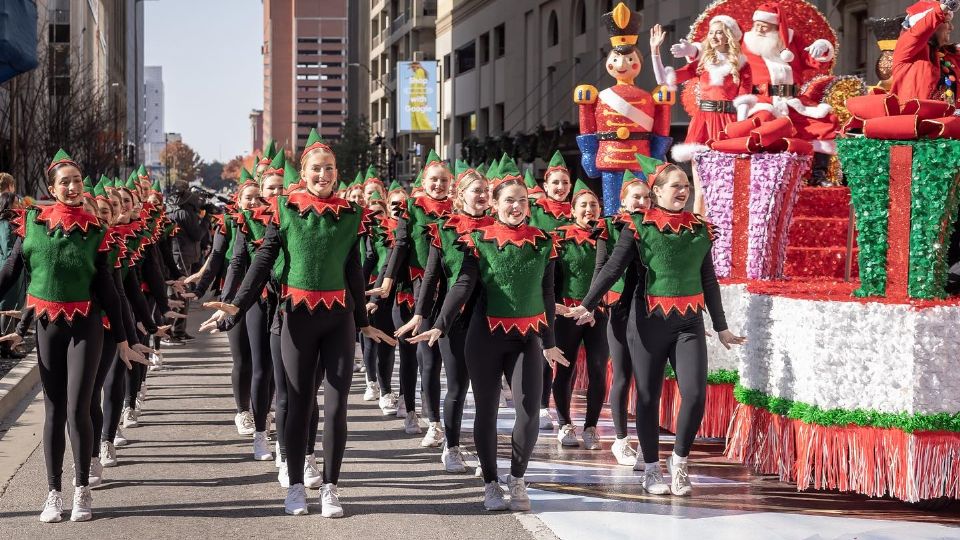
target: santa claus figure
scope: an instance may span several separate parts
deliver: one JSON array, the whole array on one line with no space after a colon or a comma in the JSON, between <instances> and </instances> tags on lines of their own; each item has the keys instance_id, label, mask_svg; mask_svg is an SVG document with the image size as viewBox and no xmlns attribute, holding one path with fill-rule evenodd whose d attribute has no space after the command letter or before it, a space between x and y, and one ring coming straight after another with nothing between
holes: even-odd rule
<instances>
[{"instance_id":1,"label":"santa claus figure","mask_svg":"<svg viewBox=\"0 0 960 540\"><path fill-rule=\"evenodd\" d=\"M800 94L800 87L805 81L804 74L832 61L835 54L834 46L827 39L817 39L804 47L803 36L796 36L780 6L774 3L764 3L753 13L753 27L743 35L742 51L750 66L754 85L753 92L758 98L758 103L751 108L749 115L764 110L772 112L776 117L790 117L799 137L813 142L815 151L830 154L835 153L834 137L839 124L829 105L804 98ZM697 59L701 53L699 45L683 41L671 47L671 52L676 58L687 57L690 61Z\"/></svg>"},{"instance_id":2,"label":"santa claus figure","mask_svg":"<svg viewBox=\"0 0 960 540\"><path fill-rule=\"evenodd\" d=\"M951 0L942 3L932 0L923 0L907 7L907 16L903 24L904 29L896 43L893 56L892 81L890 91L903 100L916 98L942 100L952 104L956 103L957 78L960 73L960 58L956 45L948 43L952 29L953 12L958 9L959 0Z\"/></svg>"}]
</instances>

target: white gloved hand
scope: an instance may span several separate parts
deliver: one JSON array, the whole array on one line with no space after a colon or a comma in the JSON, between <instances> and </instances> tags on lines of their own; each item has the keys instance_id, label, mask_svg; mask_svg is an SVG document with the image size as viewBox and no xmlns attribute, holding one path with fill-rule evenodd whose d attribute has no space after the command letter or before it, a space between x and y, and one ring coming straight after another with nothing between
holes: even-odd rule
<instances>
[{"instance_id":1,"label":"white gloved hand","mask_svg":"<svg viewBox=\"0 0 960 540\"><path fill-rule=\"evenodd\" d=\"M829 59L831 52L831 46L829 42L823 39L818 39L812 43L805 49L815 60L822 61Z\"/></svg>"},{"instance_id":2,"label":"white gloved hand","mask_svg":"<svg viewBox=\"0 0 960 540\"><path fill-rule=\"evenodd\" d=\"M689 57L696 57L699 51L696 47L685 39L681 39L679 43L672 45L670 49L671 54L676 58Z\"/></svg>"},{"instance_id":3,"label":"white gloved hand","mask_svg":"<svg viewBox=\"0 0 960 540\"><path fill-rule=\"evenodd\" d=\"M743 103L736 106L737 121L741 121L746 119L751 106L749 103Z\"/></svg>"}]
</instances>

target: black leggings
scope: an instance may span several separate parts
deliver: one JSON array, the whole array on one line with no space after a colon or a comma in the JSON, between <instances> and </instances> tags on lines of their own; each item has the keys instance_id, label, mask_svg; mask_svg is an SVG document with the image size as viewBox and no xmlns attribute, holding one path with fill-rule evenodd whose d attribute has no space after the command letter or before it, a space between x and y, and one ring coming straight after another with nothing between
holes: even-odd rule
<instances>
[{"instance_id":1,"label":"black leggings","mask_svg":"<svg viewBox=\"0 0 960 540\"><path fill-rule=\"evenodd\" d=\"M356 328L351 312L332 312L320 311L313 313L303 306L291 309L287 305L281 337L282 360L287 384L288 409L285 421L285 432L287 459L293 466L288 467L290 485L303 484L303 467L298 465L304 461L312 412L316 407L317 380L324 380L323 483L337 483L345 449L347 433L347 401L352 380Z\"/></svg>"},{"instance_id":2,"label":"black leggings","mask_svg":"<svg viewBox=\"0 0 960 540\"><path fill-rule=\"evenodd\" d=\"M250 410L251 398L252 374L253 370L252 363L252 357L245 316L228 333L228 338L233 364L231 375L232 388L238 413Z\"/></svg>"},{"instance_id":3,"label":"black leggings","mask_svg":"<svg viewBox=\"0 0 960 540\"><path fill-rule=\"evenodd\" d=\"M588 378L586 415L583 428L596 427L604 403L606 391L606 377L609 355L609 347L607 341L607 314L597 312L595 325L577 325L575 320L564 318L557 318L555 326L556 343L570 363L569 367L558 365L553 384L553 395L560 425L573 424L570 412L576 363L580 344L584 345Z\"/></svg>"},{"instance_id":4,"label":"black leggings","mask_svg":"<svg viewBox=\"0 0 960 540\"><path fill-rule=\"evenodd\" d=\"M665 367L669 359L673 357L679 390L682 398L677 424L674 451L680 458L688 455L704 414L707 370L707 352L702 314L698 314L681 317L674 314L665 319L659 313L647 318L643 306L639 310L635 307L631 316L631 328L637 330L628 334L628 341L637 387L637 429L639 441L645 463L652 463L659 460L659 408Z\"/></svg>"},{"instance_id":5,"label":"black leggings","mask_svg":"<svg viewBox=\"0 0 960 540\"><path fill-rule=\"evenodd\" d=\"M465 354L470 312L465 310L449 330L446 337L440 339L439 343L447 381L447 391L444 397L443 408L443 416L446 444L448 448L459 446L463 413L470 384Z\"/></svg>"},{"instance_id":6,"label":"black leggings","mask_svg":"<svg viewBox=\"0 0 960 540\"><path fill-rule=\"evenodd\" d=\"M101 441L113 442L116 436L124 404L125 390L127 382L127 370L125 364L115 355L109 367L103 389L103 422L101 432Z\"/></svg>"},{"instance_id":7,"label":"black leggings","mask_svg":"<svg viewBox=\"0 0 960 540\"><path fill-rule=\"evenodd\" d=\"M124 369L126 380L126 391L124 405L132 409L136 409L136 399L138 394L142 388L145 380L146 366L138 363L133 365L131 369Z\"/></svg>"},{"instance_id":8,"label":"black leggings","mask_svg":"<svg viewBox=\"0 0 960 540\"><path fill-rule=\"evenodd\" d=\"M435 343L432 347L426 342L417 343L416 353L417 363L420 371L421 391L421 405L423 416L430 422L440 422L441 370L444 364L444 360L439 343ZM431 328L434 321L432 317L425 317L422 324L424 328Z\"/></svg>"},{"instance_id":9,"label":"black leggings","mask_svg":"<svg viewBox=\"0 0 960 540\"><path fill-rule=\"evenodd\" d=\"M273 398L272 394L273 382L273 362L271 353L270 334L270 321L264 300L254 303L246 313L245 318L252 367L251 396L252 410L254 418L256 432L263 432L267 430L266 421Z\"/></svg>"},{"instance_id":10,"label":"black leggings","mask_svg":"<svg viewBox=\"0 0 960 540\"><path fill-rule=\"evenodd\" d=\"M497 480L497 423L502 377L506 376L511 382L516 418L512 434L511 475L515 477L523 477L537 440L539 431L539 409L542 386L542 367L543 358L541 340L537 335L520 336L506 335L501 331L491 333L485 316L478 314L471 319L466 338L466 361L476 404L476 413L474 423L474 440L485 483Z\"/></svg>"},{"instance_id":11,"label":"black leggings","mask_svg":"<svg viewBox=\"0 0 960 540\"><path fill-rule=\"evenodd\" d=\"M611 414L617 437L621 439L627 437L628 405L629 390L633 375L633 367L627 344L626 332L629 315L629 304L625 298L624 302L615 304L611 309L607 330L607 341L609 346L612 369L612 382L609 394Z\"/></svg>"},{"instance_id":12,"label":"black leggings","mask_svg":"<svg viewBox=\"0 0 960 540\"><path fill-rule=\"evenodd\" d=\"M108 396L102 396L105 382L115 362L122 363L117 356L117 345L110 330L105 330L101 350L100 360L94 385L90 410L94 437L103 432L105 415L104 408L108 406ZM100 446L95 439L92 450L92 457L96 458L100 457Z\"/></svg>"},{"instance_id":13,"label":"black leggings","mask_svg":"<svg viewBox=\"0 0 960 540\"><path fill-rule=\"evenodd\" d=\"M288 397L286 381L282 360L280 335L270 333L270 345L272 354L275 386L276 390L275 423L278 444L282 460L286 460L286 449L285 426L288 408ZM314 455L318 431L319 413L319 403L315 397L307 438L306 455Z\"/></svg>"},{"instance_id":14,"label":"black leggings","mask_svg":"<svg viewBox=\"0 0 960 540\"><path fill-rule=\"evenodd\" d=\"M398 341L399 357L399 373L400 393L404 399L404 406L408 412L416 411L416 385L418 369L417 346L408 343L404 338ZM392 311L393 321L397 327L401 326L412 318L414 312L408 306L395 304ZM428 328L424 322L420 328ZM383 383L381 378L381 388Z\"/></svg>"},{"instance_id":15,"label":"black leggings","mask_svg":"<svg viewBox=\"0 0 960 540\"><path fill-rule=\"evenodd\" d=\"M87 486L94 440L92 419L90 414L93 391L100 363L103 338L103 328L100 317L75 315L71 324L63 320L51 321L45 317L39 320L37 326L37 345L40 374L46 412L43 434L44 455L49 489L62 491L61 479L66 442L65 428L68 427L76 474L75 478L77 486ZM99 313L99 309L94 304L90 309L90 313Z\"/></svg>"},{"instance_id":16,"label":"black leggings","mask_svg":"<svg viewBox=\"0 0 960 540\"><path fill-rule=\"evenodd\" d=\"M395 347L385 343L377 343L366 337L362 337L364 363L367 372L366 376L368 381L378 383L382 394L392 393L392 377L395 364ZM392 335L396 328L393 319L393 310L389 308L394 304L392 294L389 299L382 302L380 307L371 315L371 325L387 333Z\"/></svg>"}]
</instances>

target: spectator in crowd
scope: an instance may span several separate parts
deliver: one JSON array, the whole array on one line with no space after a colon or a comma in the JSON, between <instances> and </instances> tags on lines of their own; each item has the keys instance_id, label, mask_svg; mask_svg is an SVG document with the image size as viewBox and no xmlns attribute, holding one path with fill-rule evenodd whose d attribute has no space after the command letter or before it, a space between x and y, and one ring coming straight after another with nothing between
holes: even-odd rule
<instances>
[{"instance_id":1,"label":"spectator in crowd","mask_svg":"<svg viewBox=\"0 0 960 540\"><path fill-rule=\"evenodd\" d=\"M200 243L205 233L201 225L200 211L201 201L199 195L189 189L187 182L179 181L174 184L168 212L170 218L180 229L180 233L173 238L172 245L172 251L180 272L184 275L190 275L198 271L201 261ZM173 329L169 340L174 341L180 341L193 339L185 330L186 319L179 319L173 323ZM185 299L181 313L187 314L189 310L189 300Z\"/></svg>"}]
</instances>

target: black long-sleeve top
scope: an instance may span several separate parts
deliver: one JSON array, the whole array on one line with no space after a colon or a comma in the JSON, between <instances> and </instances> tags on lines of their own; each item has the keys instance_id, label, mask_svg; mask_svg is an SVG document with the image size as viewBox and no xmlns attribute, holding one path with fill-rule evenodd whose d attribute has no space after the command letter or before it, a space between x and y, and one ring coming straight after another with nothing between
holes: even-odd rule
<instances>
[{"instance_id":1,"label":"black long-sleeve top","mask_svg":"<svg viewBox=\"0 0 960 540\"><path fill-rule=\"evenodd\" d=\"M208 257L209 263L204 265L204 269L199 280L196 283L193 290L198 298L202 297L210 286L220 274L224 263L226 259L229 241L225 235L218 231L214 237L211 251Z\"/></svg>"},{"instance_id":2,"label":"black long-sleeve top","mask_svg":"<svg viewBox=\"0 0 960 540\"><path fill-rule=\"evenodd\" d=\"M151 297L153 297L157 304L161 313L166 313L170 311L166 289L166 282L162 268L162 262L159 251L155 245L151 245L145 252L144 258L138 266L142 280L147 284Z\"/></svg>"},{"instance_id":3,"label":"black long-sleeve top","mask_svg":"<svg viewBox=\"0 0 960 540\"><path fill-rule=\"evenodd\" d=\"M442 250L431 244L427 263L422 281L420 287L418 296L415 303L415 314L425 318L429 316L433 313L435 306L435 302L438 297L438 286L442 277L446 276L442 263L443 259L443 254Z\"/></svg>"},{"instance_id":4,"label":"black long-sleeve top","mask_svg":"<svg viewBox=\"0 0 960 540\"><path fill-rule=\"evenodd\" d=\"M641 284L645 283L646 269L640 257L639 248L633 235L629 234L621 234L613 252L593 281L589 291L582 301L582 305L592 311L600 304L604 295L635 260L639 263L634 265L637 275L638 289L643 288ZM715 331L720 332L728 328L723 309L719 285L716 277L711 253L708 252L701 265L701 279L705 302L711 317Z\"/></svg>"},{"instance_id":5,"label":"black long-sleeve top","mask_svg":"<svg viewBox=\"0 0 960 540\"><path fill-rule=\"evenodd\" d=\"M257 251L249 268L233 299L232 303L240 309L240 313L244 313L259 297L263 288L271 276L274 264L280 253L282 242L277 225L271 222L267 228L261 246ZM359 242L355 242L348 255L344 270L345 277L347 309L353 311L354 319L358 328L369 326L365 304L365 293L362 270L359 257ZM325 268L317 271L333 271L333 269ZM331 311L339 309L334 307Z\"/></svg>"},{"instance_id":6,"label":"black long-sleeve top","mask_svg":"<svg viewBox=\"0 0 960 540\"><path fill-rule=\"evenodd\" d=\"M154 312L150 308L142 291L136 268L131 268L123 280L121 289L124 293L127 301L135 319L143 324L149 334L154 334L157 330L157 325L154 319ZM133 330L135 336L136 328L134 323ZM168 310L163 310L164 313Z\"/></svg>"},{"instance_id":7,"label":"black long-sleeve top","mask_svg":"<svg viewBox=\"0 0 960 540\"><path fill-rule=\"evenodd\" d=\"M394 244L390 251L387 263L380 281L384 278L388 278L396 280L396 276L399 269L407 263L411 239L409 229L409 220L402 216L397 217L397 226L394 233L395 237Z\"/></svg>"},{"instance_id":8,"label":"black long-sleeve top","mask_svg":"<svg viewBox=\"0 0 960 540\"><path fill-rule=\"evenodd\" d=\"M459 315L461 309L471 297L474 289L478 284L482 285L479 273L479 262L473 254L467 253L464 258L459 275L456 281L447 293L434 327L445 334ZM554 331L555 315L556 311L554 285L555 262L551 260L545 268L542 286L544 306L548 325L540 333L544 349L556 347ZM486 316L486 293L481 289L476 306L477 312Z\"/></svg>"},{"instance_id":9,"label":"black long-sleeve top","mask_svg":"<svg viewBox=\"0 0 960 540\"><path fill-rule=\"evenodd\" d=\"M233 252L230 256L230 262L227 268L224 280L221 297L221 301L227 303L231 303L244 277L249 269L251 262L250 253L247 245L248 239L247 235L237 228Z\"/></svg>"}]
</instances>

